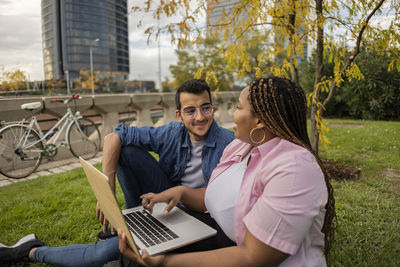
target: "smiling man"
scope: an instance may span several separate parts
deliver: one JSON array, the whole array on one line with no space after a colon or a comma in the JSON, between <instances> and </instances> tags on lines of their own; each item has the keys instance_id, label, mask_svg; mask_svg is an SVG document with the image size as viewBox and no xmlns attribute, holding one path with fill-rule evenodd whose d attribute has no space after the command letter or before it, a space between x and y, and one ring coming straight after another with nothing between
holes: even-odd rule
<instances>
[{"instance_id":1,"label":"smiling man","mask_svg":"<svg viewBox=\"0 0 400 267\"><path fill-rule=\"evenodd\" d=\"M176 116L179 122L173 122L160 127L131 127L119 125L114 132L106 136L103 151L103 172L109 177L111 185L115 191L115 177L116 173L124 195L126 208L134 207L141 204L140 196L148 192L160 192L177 185L183 185L194 188L205 187L213 170L218 163L224 149L234 138L233 132L218 126L213 117L214 108L212 104L210 89L206 82L201 79L194 79L183 83L176 91ZM102 215L101 208L97 206L97 216L104 226L104 232L108 225ZM156 152L159 156L158 163L147 151Z\"/></svg>"}]
</instances>

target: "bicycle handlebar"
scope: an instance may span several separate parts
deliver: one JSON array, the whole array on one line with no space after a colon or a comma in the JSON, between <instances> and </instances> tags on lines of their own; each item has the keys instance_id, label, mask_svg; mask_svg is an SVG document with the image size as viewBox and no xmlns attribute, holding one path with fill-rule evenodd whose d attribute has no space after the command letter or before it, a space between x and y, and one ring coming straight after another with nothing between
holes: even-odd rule
<instances>
[{"instance_id":1,"label":"bicycle handlebar","mask_svg":"<svg viewBox=\"0 0 400 267\"><path fill-rule=\"evenodd\" d=\"M64 103L64 100L58 99L51 99L50 102L55 103L57 102Z\"/></svg>"},{"instance_id":2,"label":"bicycle handlebar","mask_svg":"<svg viewBox=\"0 0 400 267\"><path fill-rule=\"evenodd\" d=\"M71 96L72 97L66 100L60 99L51 99L50 102L55 103L59 102L60 103L68 104L70 101L78 99L81 99L81 96L78 94L74 94Z\"/></svg>"}]
</instances>

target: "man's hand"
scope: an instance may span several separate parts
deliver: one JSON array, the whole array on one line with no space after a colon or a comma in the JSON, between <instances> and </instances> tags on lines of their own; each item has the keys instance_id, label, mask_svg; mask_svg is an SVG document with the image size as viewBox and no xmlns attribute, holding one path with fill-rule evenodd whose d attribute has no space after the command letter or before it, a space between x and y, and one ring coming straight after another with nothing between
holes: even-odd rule
<instances>
[{"instance_id":1,"label":"man's hand","mask_svg":"<svg viewBox=\"0 0 400 267\"><path fill-rule=\"evenodd\" d=\"M101 210L100 205L97 201L96 210L96 216L97 218L103 226L103 232L106 233L108 228L108 222L104 215L104 214ZM116 232L115 228L111 227L111 234L113 234L113 236Z\"/></svg>"},{"instance_id":2,"label":"man's hand","mask_svg":"<svg viewBox=\"0 0 400 267\"><path fill-rule=\"evenodd\" d=\"M126 236L121 230L118 230L119 242L119 249L122 254L132 260L142 265L152 267L165 266L166 264L167 257L166 255L150 256L146 250L143 250L142 257L139 257L129 246L127 241Z\"/></svg>"},{"instance_id":3,"label":"man's hand","mask_svg":"<svg viewBox=\"0 0 400 267\"><path fill-rule=\"evenodd\" d=\"M164 211L164 214L167 214L176 204L181 202L181 200L184 188L183 186L176 186L157 194L153 193L148 193L141 196L142 202L142 206L146 209L151 213L155 204L158 203L162 202L167 203L167 205Z\"/></svg>"}]
</instances>

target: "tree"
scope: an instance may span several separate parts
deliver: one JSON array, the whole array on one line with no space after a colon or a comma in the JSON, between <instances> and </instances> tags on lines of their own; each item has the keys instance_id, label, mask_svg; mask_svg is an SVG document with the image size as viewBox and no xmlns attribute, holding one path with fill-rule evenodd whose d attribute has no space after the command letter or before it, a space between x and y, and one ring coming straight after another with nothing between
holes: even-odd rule
<instances>
[{"instance_id":1,"label":"tree","mask_svg":"<svg viewBox=\"0 0 400 267\"><path fill-rule=\"evenodd\" d=\"M171 82L168 77L165 77L164 81L162 83L162 92L172 92L173 88L175 88L175 83Z\"/></svg>"},{"instance_id":2,"label":"tree","mask_svg":"<svg viewBox=\"0 0 400 267\"><path fill-rule=\"evenodd\" d=\"M84 90L89 91L93 89L96 90L100 89L99 85L101 82L99 78L95 75L91 76L90 71L86 70L81 70L80 72L80 76L77 78L73 80L74 86L74 90ZM105 83L105 84L109 85L110 84L110 80L108 80L104 79Z\"/></svg>"},{"instance_id":3,"label":"tree","mask_svg":"<svg viewBox=\"0 0 400 267\"><path fill-rule=\"evenodd\" d=\"M393 59L387 55L380 55L364 48L356 60L359 67L365 78L346 84L338 95L347 100L347 111L350 116L363 119L372 119L377 120L381 119L400 120L400 72L393 70L387 72L387 67Z\"/></svg>"},{"instance_id":4,"label":"tree","mask_svg":"<svg viewBox=\"0 0 400 267\"><path fill-rule=\"evenodd\" d=\"M176 65L171 65L170 70L175 80L173 81L176 86L194 77L199 78L204 78L210 83L213 90L228 90L233 88L235 83L235 77L238 77L238 73L242 71L239 83L245 82L247 84L253 80L256 74L256 67L267 68L267 66L271 66L272 63L268 61L260 60L258 56L270 43L260 38L260 42L253 46L246 46L246 52L249 58L249 68L244 71L237 67L229 66L221 53L221 45L219 39L213 39L208 38L200 40L200 45L194 45L188 44L182 49L178 49L175 51L178 57L178 61ZM264 36L260 33L257 33L260 37ZM216 85L214 85L216 79L218 81Z\"/></svg>"},{"instance_id":5,"label":"tree","mask_svg":"<svg viewBox=\"0 0 400 267\"><path fill-rule=\"evenodd\" d=\"M0 71L0 83L1 81L0 88L0 92L9 91L27 90L26 89L26 83L27 79L25 73L22 71L18 69L11 70L7 71L3 69L1 70Z\"/></svg>"},{"instance_id":6,"label":"tree","mask_svg":"<svg viewBox=\"0 0 400 267\"><path fill-rule=\"evenodd\" d=\"M175 84L178 85L194 77L207 79L212 90L221 90L223 91L228 90L233 87L233 73L227 69L225 61L221 54L219 40L207 38L201 40L199 44L193 45L188 44L182 49L175 50L178 57L178 61L176 65L171 65L170 70L175 80Z\"/></svg>"},{"instance_id":7,"label":"tree","mask_svg":"<svg viewBox=\"0 0 400 267\"><path fill-rule=\"evenodd\" d=\"M194 76L197 72L200 67L200 66L195 57L195 56L189 54L189 53L190 52L185 49L179 49L175 51L178 59L176 65L170 65L170 67L169 68L174 79L173 83L177 86L190 79L193 79Z\"/></svg>"},{"instance_id":8,"label":"tree","mask_svg":"<svg viewBox=\"0 0 400 267\"><path fill-rule=\"evenodd\" d=\"M381 0L368 3L364 1L353 2L353 5L343 5L352 17L354 14L361 17L358 22L351 31L351 37L356 43L349 57L344 58L346 52L346 48L337 48L337 46L332 40L328 43L334 52L330 61L334 62L334 74L330 77L326 77L322 76L323 69L324 45L324 22L327 18L324 14L324 0L316 0L317 28L316 71L315 81L312 95L311 114L311 140L313 149L318 152L319 133L326 128L322 119L323 112L332 99L336 89L339 88L346 78L350 81L354 78L360 80L363 76L354 60L360 52L361 43L366 36L364 43L367 47L373 48L379 53L392 53L397 56L389 65L389 70L391 65L396 63L398 72L400 69L400 60L399 53L400 35L394 28L400 18L397 11L400 11L400 4L393 2L393 6L396 11L396 17L392 20L388 30L383 30L378 27L374 28L370 23L371 18L379 11L384 3L389 1ZM348 21L344 20L338 15L332 23L332 26L345 25L351 25L351 19L349 15ZM370 38L374 38L380 35L382 36L382 41L374 44ZM324 90L328 92L327 97L322 101L319 94ZM322 140L326 140L326 136L322 136ZM338 10L334 6L333 11Z\"/></svg>"},{"instance_id":9,"label":"tree","mask_svg":"<svg viewBox=\"0 0 400 267\"><path fill-rule=\"evenodd\" d=\"M335 92L345 81L358 80L364 78L354 60L358 55L361 47L367 47L379 54L389 54L393 56L393 60L389 64L388 69L396 68L400 72L400 58L399 54L400 38L399 28L400 16L400 2L395 0L348 1L342 0L317 0L313 1L305 0L237 0L232 10L223 10L221 18L214 23L208 21L205 25L198 22L202 20L204 13L211 12L218 0L199 0L195 1L181 0L158 1L146 0L144 6L134 6L131 12L143 12L152 13L155 18L159 19L161 15L169 17L181 15L179 21L165 25L150 27L145 30L149 37L157 37L162 32L169 33L172 41L180 48L189 43L199 43L204 36L211 37L223 36L222 54L227 63L227 69L239 68L238 77L243 77L245 73L251 71L250 59L246 50L257 45L260 40L260 36L250 34L259 31L264 31L264 39L274 40L274 45L265 49L258 54L259 62L273 62L278 55L283 55L282 61L266 67L260 65L255 68L257 78L267 73L288 77L298 84L299 80L297 56L303 56L304 44L314 44L316 49L315 66L315 79L310 97L311 109L311 140L313 149L318 152L319 137L326 144L325 128L323 117L323 113L331 100ZM329 48L332 52L328 59L334 66L334 73L329 76L323 76L323 60L328 54L324 52ZM370 21L378 15L385 17L385 25ZM345 46L351 44L352 50L351 54L347 56ZM322 99L321 92L327 92L326 98Z\"/></svg>"},{"instance_id":10,"label":"tree","mask_svg":"<svg viewBox=\"0 0 400 267\"><path fill-rule=\"evenodd\" d=\"M58 91L59 92L61 92L65 90L67 86L66 81L66 80L62 78L60 79L46 80L45 83L45 87L47 88L48 92L48 94L51 94Z\"/></svg>"},{"instance_id":11,"label":"tree","mask_svg":"<svg viewBox=\"0 0 400 267\"><path fill-rule=\"evenodd\" d=\"M400 73L394 70L388 71L387 67L393 59L393 56L383 55L378 55L375 51L363 48L355 61L364 77L363 79L344 83L334 96L324 112L327 116L344 117L349 117L363 119L372 119L377 120L381 119L390 120L400 120L400 105L396 104L400 102ZM313 62L315 62L315 56L300 66L300 82L304 88L311 88L315 78L315 71ZM327 50L328 56L324 58L323 76L333 75L334 64L328 61L329 55L331 51ZM328 92L323 92L321 97L326 98ZM351 50L345 53L350 54Z\"/></svg>"}]
</instances>

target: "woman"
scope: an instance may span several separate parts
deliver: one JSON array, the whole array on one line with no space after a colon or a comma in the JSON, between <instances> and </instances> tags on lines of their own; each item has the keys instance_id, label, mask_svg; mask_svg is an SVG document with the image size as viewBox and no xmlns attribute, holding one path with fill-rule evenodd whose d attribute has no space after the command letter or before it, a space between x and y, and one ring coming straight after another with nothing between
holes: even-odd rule
<instances>
[{"instance_id":1,"label":"woman","mask_svg":"<svg viewBox=\"0 0 400 267\"><path fill-rule=\"evenodd\" d=\"M207 189L189 189L185 187L179 187L156 194L149 193L142 196L143 206L151 210L156 202L168 202L166 213L179 202L196 211L208 210L227 236L238 245L205 252L179 254L171 254L152 257L145 251L140 259L127 245L125 235L120 232L120 251L127 257L143 265L156 266L214 266L218 265L229 266L325 266L333 238L333 219L335 215L333 191L318 156L312 152L306 128L306 104L304 91L286 78L269 77L253 81L250 86L243 89L239 98L239 103L233 116L237 127L235 131L235 140L226 148L218 166L213 172Z\"/></svg>"}]
</instances>

